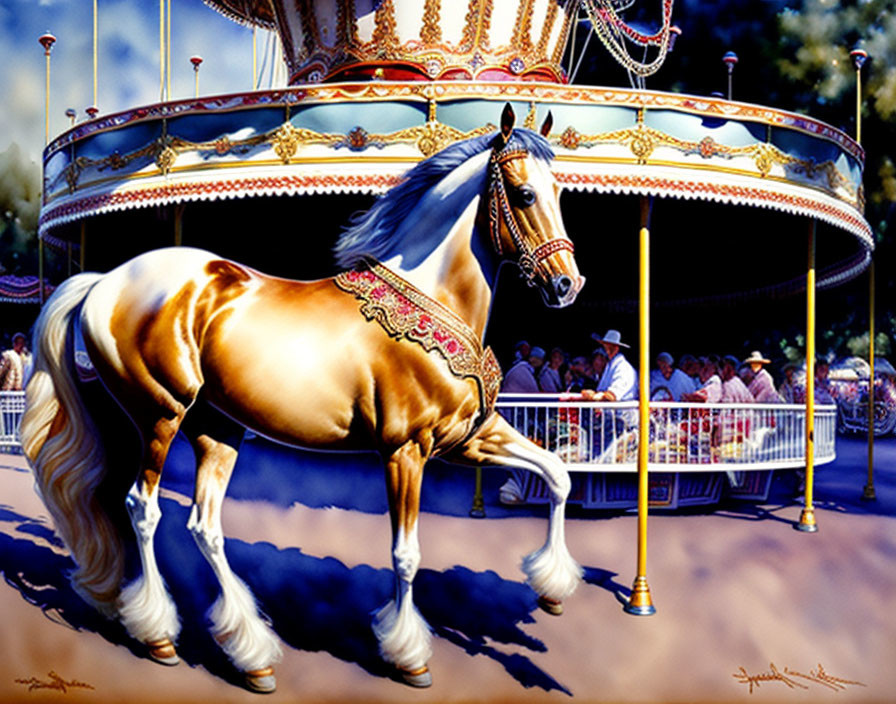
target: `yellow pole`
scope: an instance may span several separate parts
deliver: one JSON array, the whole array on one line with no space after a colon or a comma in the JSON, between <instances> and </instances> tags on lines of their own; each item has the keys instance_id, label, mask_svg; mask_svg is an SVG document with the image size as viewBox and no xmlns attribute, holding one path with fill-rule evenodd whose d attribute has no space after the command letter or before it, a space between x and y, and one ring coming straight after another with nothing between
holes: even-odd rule
<instances>
[{"instance_id":1,"label":"yellow pole","mask_svg":"<svg viewBox=\"0 0 896 704\"><path fill-rule=\"evenodd\" d=\"M649 196L641 196L641 220L639 250L639 336L640 340L639 361L639 405L638 484L638 527L637 570L631 596L624 606L624 612L635 615L650 615L656 612L651 597L646 575L648 492L649 404L649 268L650 237L649 228L651 201Z\"/></svg>"},{"instance_id":2,"label":"yellow pole","mask_svg":"<svg viewBox=\"0 0 896 704\"><path fill-rule=\"evenodd\" d=\"M93 0L93 101L92 106L98 106L98 84L97 80L98 58L98 15L97 0Z\"/></svg>"},{"instance_id":3,"label":"yellow pole","mask_svg":"<svg viewBox=\"0 0 896 704\"><path fill-rule=\"evenodd\" d=\"M159 45L160 67L160 87L159 100L164 102L165 96L165 40L164 33L165 19L164 0L159 0Z\"/></svg>"},{"instance_id":4,"label":"yellow pole","mask_svg":"<svg viewBox=\"0 0 896 704\"><path fill-rule=\"evenodd\" d=\"M45 147L49 141L49 120L50 98L50 59L52 47L56 40L55 36L47 32L38 39L39 43L44 47L45 55ZM44 244L43 240L39 235L38 242L39 303L42 305L44 301Z\"/></svg>"},{"instance_id":5,"label":"yellow pole","mask_svg":"<svg viewBox=\"0 0 896 704\"><path fill-rule=\"evenodd\" d=\"M875 377L875 266L872 258L869 269L869 364L870 370L868 401L868 438L867 479L862 498L868 500L876 499L873 474L874 456L874 436L875 402L874 383ZM861 69L868 57L867 52L858 47L850 52L856 68L856 141L861 145L862 107Z\"/></svg>"},{"instance_id":6,"label":"yellow pole","mask_svg":"<svg viewBox=\"0 0 896 704\"><path fill-rule=\"evenodd\" d=\"M168 100L171 100L171 14L171 0L167 0L166 27L166 95Z\"/></svg>"},{"instance_id":7,"label":"yellow pole","mask_svg":"<svg viewBox=\"0 0 896 704\"><path fill-rule=\"evenodd\" d=\"M872 258L869 269L869 373L870 371L868 398L868 445L867 468L867 480L863 492L862 498L868 500L876 500L876 495L874 485L874 433L875 411L875 327L875 265Z\"/></svg>"},{"instance_id":8,"label":"yellow pole","mask_svg":"<svg viewBox=\"0 0 896 704\"><path fill-rule=\"evenodd\" d=\"M815 340L816 248L816 222L814 218L809 221L808 267L806 287L807 293L806 370L805 455L806 464L805 483L805 502L799 521L794 527L802 532L816 532L818 528L814 513L813 499L814 469L815 357Z\"/></svg>"}]
</instances>

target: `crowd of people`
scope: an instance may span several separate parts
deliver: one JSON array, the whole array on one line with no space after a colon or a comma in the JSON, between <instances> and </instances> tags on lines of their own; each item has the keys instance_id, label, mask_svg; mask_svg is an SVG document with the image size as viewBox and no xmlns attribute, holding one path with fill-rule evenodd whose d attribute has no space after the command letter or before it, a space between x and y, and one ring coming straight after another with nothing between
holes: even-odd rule
<instances>
[{"instance_id":1,"label":"crowd of people","mask_svg":"<svg viewBox=\"0 0 896 704\"><path fill-rule=\"evenodd\" d=\"M782 367L783 378L778 386L768 368L772 362L757 350L742 359L732 355L708 355L699 357L689 354L683 354L677 362L668 352L658 353L649 383L651 400L702 403L801 403L805 401L805 385L797 376L798 367L791 363ZM619 331L610 329L603 335L591 334L599 346L588 356L571 356L561 348L553 347L548 354L543 348L521 341L514 346L514 358L505 375L502 391L506 393L522 393L579 394L587 400L606 401L625 401L638 399L638 373L624 353L631 346L624 342ZM828 380L829 365L825 359L817 359L815 367L815 401L820 404L835 403Z\"/></svg>"}]
</instances>

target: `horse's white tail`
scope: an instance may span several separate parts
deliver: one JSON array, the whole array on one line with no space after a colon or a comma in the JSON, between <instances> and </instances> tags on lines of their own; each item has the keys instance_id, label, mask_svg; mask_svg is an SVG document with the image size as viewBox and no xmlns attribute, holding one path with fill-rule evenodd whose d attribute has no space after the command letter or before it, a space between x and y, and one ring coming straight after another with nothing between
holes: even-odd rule
<instances>
[{"instance_id":1,"label":"horse's white tail","mask_svg":"<svg viewBox=\"0 0 896 704\"><path fill-rule=\"evenodd\" d=\"M26 407L21 424L22 444L36 479L36 485L60 535L78 566L71 576L74 587L90 603L103 612L110 613L119 591L123 575L122 549L118 532L97 498L96 492L105 474L105 458L93 423L75 384L75 369L69 338L72 320L90 289L101 278L101 274L80 274L65 281L45 305L35 325L33 337L34 355L33 372L26 389Z\"/></svg>"}]
</instances>

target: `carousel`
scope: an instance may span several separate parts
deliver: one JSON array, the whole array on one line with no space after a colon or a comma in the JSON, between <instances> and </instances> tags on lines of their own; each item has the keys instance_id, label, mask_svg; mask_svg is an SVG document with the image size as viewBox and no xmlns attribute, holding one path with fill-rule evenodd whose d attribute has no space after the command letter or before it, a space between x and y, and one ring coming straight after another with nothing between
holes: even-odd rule
<instances>
[{"instance_id":1,"label":"carousel","mask_svg":"<svg viewBox=\"0 0 896 704\"><path fill-rule=\"evenodd\" d=\"M869 266L874 245L863 214L863 149L852 136L805 115L715 96L697 96L645 89L644 79L659 70L676 36L672 0L663 0L652 33L627 25L620 0L471 0L458 12L438 0L385 0L379 3L207 0L208 6L234 20L277 32L289 76L289 87L173 100L97 115L50 140L43 154L43 200L39 229L42 242L69 252L82 271L109 271L135 255L165 247L184 247L184 255L134 260L147 265L126 270L135 277L151 266L178 272L195 259L209 276L241 279L241 271L198 259L197 246L275 276L306 280L334 276L339 288L365 302L362 311L394 337L406 336L446 363L456 377L476 381L479 412L491 411L537 447L536 472L520 486L520 503L550 503L551 523L562 521L555 462L575 476L567 499L585 508L638 509L638 571L626 611L637 615L654 613L646 577L647 506L674 508L717 502L724 493L750 499L765 499L775 470L806 468L806 502L799 529L813 532L812 468L834 460L837 407L814 402L814 291L853 279ZM524 278L519 291L540 287L549 305L564 306L592 284L603 253L619 238L635 244L630 279L635 280L640 401L594 402L576 396L495 396L500 371L482 339L498 344L482 323L472 338L446 313L433 337L419 333L420 316L430 310L411 288L375 267L342 275L330 252L351 250L341 237L348 215L416 178L414 167L498 133L510 145L520 127L543 135L553 154L549 172L561 191L568 240L560 235L529 247L519 211L535 202L535 193L515 186L507 164L539 149L527 140L505 156L494 146L495 177L488 195L492 243L517 257ZM801 263L807 328L805 400L797 404L694 404L648 399L651 352L651 235L672 227L676 211L757 213L761 223L774 223L806 253ZM574 33L583 26L594 33L631 76L631 89L570 83ZM399 613L380 614L377 625L383 656L413 686L428 685L425 657L388 650ZM544 552L529 559L529 576L544 608L558 614L569 587L543 584L538 563L547 554L571 575L552 527ZM254 659L223 646L256 691L273 689L273 645ZM225 585L229 578L210 537L194 526L201 546ZM173 637L143 639L159 661L175 659ZM405 328L378 300L384 294L416 322ZM473 514L483 511L481 475L477 469ZM244 443L285 438L268 427ZM308 459L276 450L278 462L301 464ZM151 501L134 493L134 502L150 512ZM819 243L828 257L819 268L815 254ZM493 324L499 324L507 304L497 304ZM474 361L454 362L456 349ZM90 372L82 350L82 376ZM137 305L122 292L122 305ZM407 568L397 557L396 574Z\"/></svg>"}]
</instances>

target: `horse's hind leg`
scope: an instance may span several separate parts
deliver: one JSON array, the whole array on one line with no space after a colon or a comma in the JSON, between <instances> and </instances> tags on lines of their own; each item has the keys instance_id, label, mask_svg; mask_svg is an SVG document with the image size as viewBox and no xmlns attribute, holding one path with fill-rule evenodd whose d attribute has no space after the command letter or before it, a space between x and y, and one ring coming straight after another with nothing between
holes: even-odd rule
<instances>
[{"instance_id":1,"label":"horse's hind leg","mask_svg":"<svg viewBox=\"0 0 896 704\"><path fill-rule=\"evenodd\" d=\"M584 571L569 554L565 541L565 505L571 486L568 473L562 461L551 453L537 446L519 433L495 412L471 439L448 455L446 459L479 465L497 465L527 470L542 478L550 491L550 511L546 543L542 547L524 558L522 568L529 584L539 596L539 606L549 613L562 614L562 600L571 595L578 585Z\"/></svg>"},{"instance_id":2,"label":"horse's hind leg","mask_svg":"<svg viewBox=\"0 0 896 704\"><path fill-rule=\"evenodd\" d=\"M163 417L142 426L144 449L140 472L126 499L126 505L136 536L142 571L139 577L121 591L118 603L119 617L131 636L147 645L151 657L162 664L173 665L179 661L173 644L181 629L175 605L169 594L157 565L154 548L154 536L162 514L159 505L159 483L166 456L183 417L183 411L171 417Z\"/></svg>"},{"instance_id":3,"label":"horse's hind leg","mask_svg":"<svg viewBox=\"0 0 896 704\"><path fill-rule=\"evenodd\" d=\"M221 523L221 510L228 483L237 459L237 448L244 429L221 416L213 432L210 425L202 425L206 432L194 427L183 428L196 452L198 465L194 501L187 527L191 532L200 550L213 569L221 587L221 594L208 612L212 634L237 668L245 673L247 686L257 692L273 692L276 686L272 664L280 659L281 649L277 636L259 615L255 599L247 586L231 570L224 551L224 538ZM232 428L225 430L222 423L230 424Z\"/></svg>"},{"instance_id":4,"label":"horse's hind leg","mask_svg":"<svg viewBox=\"0 0 896 704\"><path fill-rule=\"evenodd\" d=\"M392 557L396 583L395 598L376 615L373 628L380 645L380 653L384 660L397 668L404 681L415 687L428 687L432 680L427 665L431 652L431 636L429 628L413 604L412 584L421 560L417 529L423 470L427 455L417 442L410 441L387 458L386 470L393 535Z\"/></svg>"}]
</instances>

